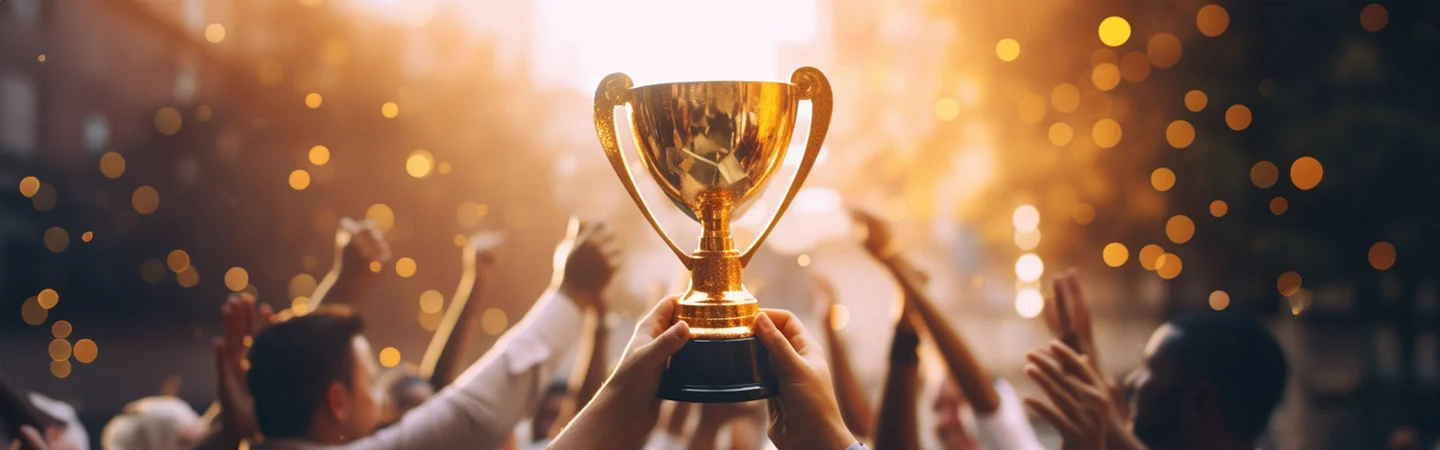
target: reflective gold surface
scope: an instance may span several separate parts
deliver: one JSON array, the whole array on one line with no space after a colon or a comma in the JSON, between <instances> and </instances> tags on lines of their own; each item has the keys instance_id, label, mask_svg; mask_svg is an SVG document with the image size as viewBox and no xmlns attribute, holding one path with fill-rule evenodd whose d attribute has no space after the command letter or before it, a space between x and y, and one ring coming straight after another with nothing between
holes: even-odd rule
<instances>
[{"instance_id":1,"label":"reflective gold surface","mask_svg":"<svg viewBox=\"0 0 1440 450\"><path fill-rule=\"evenodd\" d=\"M792 74L792 83L719 81L658 84L635 88L627 76L617 73L606 77L597 89L594 110L597 134L615 171L642 213L692 274L691 285L678 304L677 318L689 322L693 338L721 339L750 336L759 305L741 282L740 272L789 205L811 169L824 138L831 114L831 94L827 79L815 68L803 67ZM812 101L812 124L804 158L783 200L759 236L743 253L734 248L729 225L762 191L765 184L780 166L792 137L799 100ZM641 161L669 199L703 227L697 250L691 256L678 247L656 220L645 199L640 196L614 130L614 106L626 105Z\"/></svg>"}]
</instances>

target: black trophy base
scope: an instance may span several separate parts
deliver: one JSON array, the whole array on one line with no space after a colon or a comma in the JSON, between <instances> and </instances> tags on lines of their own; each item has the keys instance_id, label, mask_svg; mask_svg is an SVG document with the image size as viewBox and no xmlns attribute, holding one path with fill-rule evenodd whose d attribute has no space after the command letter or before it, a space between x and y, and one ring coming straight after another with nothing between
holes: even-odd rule
<instances>
[{"instance_id":1,"label":"black trophy base","mask_svg":"<svg viewBox=\"0 0 1440 450\"><path fill-rule=\"evenodd\" d=\"M704 403L729 403L750 401L775 397L777 393L777 380L771 368L767 351L754 336L734 339L692 339L679 351L670 358L669 364L663 375L658 397L674 401Z\"/></svg>"}]
</instances>

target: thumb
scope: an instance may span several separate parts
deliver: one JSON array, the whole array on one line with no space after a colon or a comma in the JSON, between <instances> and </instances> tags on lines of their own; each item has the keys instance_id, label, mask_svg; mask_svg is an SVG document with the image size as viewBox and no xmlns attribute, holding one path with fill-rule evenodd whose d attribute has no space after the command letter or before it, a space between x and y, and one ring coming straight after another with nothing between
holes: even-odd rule
<instances>
[{"instance_id":1,"label":"thumb","mask_svg":"<svg viewBox=\"0 0 1440 450\"><path fill-rule=\"evenodd\" d=\"M805 365L801 357L789 341L774 323L766 313L762 312L756 317L756 336L769 352L776 365L778 375L785 376L795 373Z\"/></svg>"},{"instance_id":2,"label":"thumb","mask_svg":"<svg viewBox=\"0 0 1440 450\"><path fill-rule=\"evenodd\" d=\"M689 341L689 328L687 323L683 321L677 321L665 331L650 342L642 346L636 353L636 363L646 367L663 365L665 360L680 350Z\"/></svg>"}]
</instances>

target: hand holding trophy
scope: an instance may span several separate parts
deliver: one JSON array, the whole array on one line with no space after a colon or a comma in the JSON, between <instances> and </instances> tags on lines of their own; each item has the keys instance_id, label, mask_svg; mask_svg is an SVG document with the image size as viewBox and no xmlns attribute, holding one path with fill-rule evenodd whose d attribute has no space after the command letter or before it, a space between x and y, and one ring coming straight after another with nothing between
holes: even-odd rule
<instances>
[{"instance_id":1,"label":"hand holding trophy","mask_svg":"<svg viewBox=\"0 0 1440 450\"><path fill-rule=\"evenodd\" d=\"M674 317L689 324L690 341L671 358L659 391L660 398L691 402L742 402L776 396L776 381L763 346L755 339L754 326L760 305L741 282L741 272L781 217L808 176L822 145L832 113L832 94L826 77L817 69L804 66L793 73L791 83L726 81L670 83L635 87L628 76L618 73L604 77L596 91L594 117L598 137L615 172L643 214L692 275L688 290L679 298ZM762 191L765 184L782 163L793 133L800 99L812 102L811 130L801 163L781 203L758 237L743 252L735 248L729 226ZM668 198L703 228L696 252L687 255L665 232L638 190L616 136L613 108L626 105L640 160Z\"/></svg>"}]
</instances>

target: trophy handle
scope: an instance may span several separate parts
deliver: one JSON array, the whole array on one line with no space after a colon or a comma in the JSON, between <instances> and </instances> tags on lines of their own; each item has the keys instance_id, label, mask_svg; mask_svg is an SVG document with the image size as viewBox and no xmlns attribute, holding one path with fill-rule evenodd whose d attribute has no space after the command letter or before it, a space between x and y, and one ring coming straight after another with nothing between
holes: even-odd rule
<instances>
[{"instance_id":1,"label":"trophy handle","mask_svg":"<svg viewBox=\"0 0 1440 450\"><path fill-rule=\"evenodd\" d=\"M650 223L662 239L681 261L687 270L692 270L696 258L686 253L674 242L654 216L650 207L637 188L632 174L629 169L628 162L617 139L614 121L614 108L625 104L628 100L628 91L633 85L633 81L624 73L613 73L603 78L596 90L594 101L594 118L597 134L607 157L622 184L641 211L646 220Z\"/></svg>"},{"instance_id":2,"label":"trophy handle","mask_svg":"<svg viewBox=\"0 0 1440 450\"><path fill-rule=\"evenodd\" d=\"M785 196L763 230L740 256L741 266L747 265L763 242L773 229L801 188L820 152L831 119L833 107L833 96L828 80L821 71L813 67L806 66L798 69L792 74L791 83L799 87L799 99L811 101L812 107L812 117L804 155Z\"/></svg>"}]
</instances>

